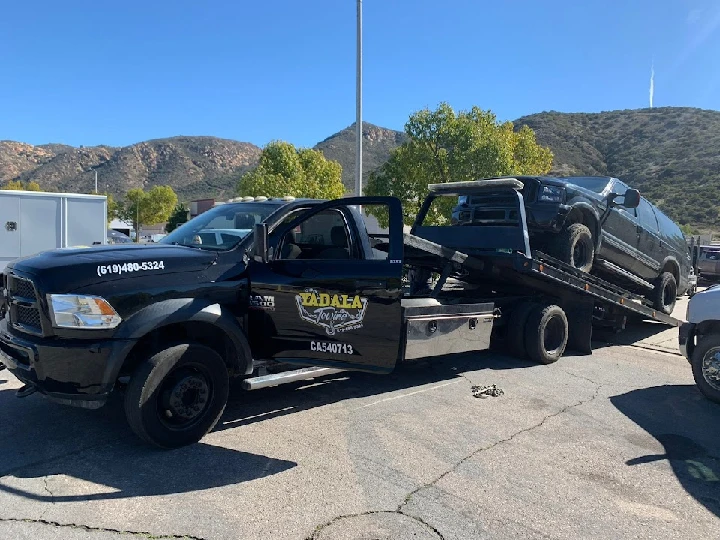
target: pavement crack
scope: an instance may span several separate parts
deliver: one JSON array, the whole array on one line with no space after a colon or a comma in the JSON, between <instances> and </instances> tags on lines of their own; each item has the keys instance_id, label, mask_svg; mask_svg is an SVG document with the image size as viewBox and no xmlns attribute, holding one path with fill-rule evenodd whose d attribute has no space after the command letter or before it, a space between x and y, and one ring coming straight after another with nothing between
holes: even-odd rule
<instances>
[{"instance_id":1,"label":"pavement crack","mask_svg":"<svg viewBox=\"0 0 720 540\"><path fill-rule=\"evenodd\" d=\"M4 522L11 523L27 523L38 524L61 529L68 529L83 530L89 532L104 532L150 539L155 540L207 540L200 537L189 535L172 534L168 535L159 535L147 532L124 530L100 527L95 527L84 525L70 523L66 524L40 519L1 518L0 523Z\"/></svg>"},{"instance_id":2,"label":"pavement crack","mask_svg":"<svg viewBox=\"0 0 720 540\"><path fill-rule=\"evenodd\" d=\"M500 445L510 442L521 435L543 427L545 423L551 419L561 415L572 409L594 401L598 396L604 385L595 383L597 386L592 396L588 398L566 406L555 412L544 417L540 422L526 428L522 429L503 439L496 441L490 445L479 448L467 455L446 471L433 480L416 488L406 495L395 511L403 513L403 509L412 499L419 492L432 487L448 475L453 472L470 459L485 451L490 450Z\"/></svg>"},{"instance_id":3,"label":"pavement crack","mask_svg":"<svg viewBox=\"0 0 720 540\"><path fill-rule=\"evenodd\" d=\"M428 529L433 533L441 540L445 540L443 535L434 527L422 519L416 516L402 512L399 508L395 510L373 510L351 514L340 515L325 523L316 527L312 534L305 539L308 540L316 540L321 532L335 523L343 519L356 518L354 517L388 514L396 514L401 515L416 521Z\"/></svg>"},{"instance_id":4,"label":"pavement crack","mask_svg":"<svg viewBox=\"0 0 720 540\"><path fill-rule=\"evenodd\" d=\"M55 504L54 494L51 492L48 486L48 477L47 475L43 477L44 486L44 490L50 495L51 499L51 504Z\"/></svg>"}]
</instances>

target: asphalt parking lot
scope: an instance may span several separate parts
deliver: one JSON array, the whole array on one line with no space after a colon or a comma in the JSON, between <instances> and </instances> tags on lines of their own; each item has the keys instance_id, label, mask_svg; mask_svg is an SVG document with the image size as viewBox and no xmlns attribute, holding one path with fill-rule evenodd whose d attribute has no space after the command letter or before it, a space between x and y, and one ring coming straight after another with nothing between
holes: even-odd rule
<instances>
[{"instance_id":1,"label":"asphalt parking lot","mask_svg":"<svg viewBox=\"0 0 720 540\"><path fill-rule=\"evenodd\" d=\"M119 401L95 412L54 405L36 395L17 400L13 392L21 385L6 371L0 373L0 538L60 538L97 540L124 537L228 539L247 538L297 539L454 538L717 538L720 512L720 407L704 399L694 386L687 361L669 348L611 344L601 337L592 356L566 356L552 366L537 366L497 354L483 353L406 367L389 376L346 374L245 394L237 389L219 427L197 445L174 451L157 451L138 443L125 423ZM646 323L629 328L647 342L673 331ZM505 392L499 397L474 398L471 386L495 384Z\"/></svg>"}]
</instances>

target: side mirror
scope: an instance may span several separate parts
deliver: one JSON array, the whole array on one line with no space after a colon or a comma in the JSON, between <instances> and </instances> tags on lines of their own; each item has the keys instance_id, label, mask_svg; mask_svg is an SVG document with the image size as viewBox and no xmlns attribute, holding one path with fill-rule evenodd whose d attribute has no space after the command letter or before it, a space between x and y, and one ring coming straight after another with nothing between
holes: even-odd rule
<instances>
[{"instance_id":1,"label":"side mirror","mask_svg":"<svg viewBox=\"0 0 720 540\"><path fill-rule=\"evenodd\" d=\"M259 223L254 225L253 236L253 258L256 262L267 263L268 261L268 244L267 223Z\"/></svg>"},{"instance_id":2,"label":"side mirror","mask_svg":"<svg viewBox=\"0 0 720 540\"><path fill-rule=\"evenodd\" d=\"M635 189L628 189L624 195L624 199L622 205L626 208L637 208L640 202L640 192Z\"/></svg>"}]
</instances>

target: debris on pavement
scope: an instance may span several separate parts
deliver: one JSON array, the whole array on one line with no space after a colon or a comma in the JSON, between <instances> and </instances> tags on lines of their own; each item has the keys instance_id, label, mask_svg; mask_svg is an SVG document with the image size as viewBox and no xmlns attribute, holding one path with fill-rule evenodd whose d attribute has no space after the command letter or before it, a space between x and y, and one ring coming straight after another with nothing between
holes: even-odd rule
<instances>
[{"instance_id":1,"label":"debris on pavement","mask_svg":"<svg viewBox=\"0 0 720 540\"><path fill-rule=\"evenodd\" d=\"M504 394L503 390L494 384L490 385L480 386L472 386L473 397L480 398L484 399L488 397L498 397Z\"/></svg>"}]
</instances>

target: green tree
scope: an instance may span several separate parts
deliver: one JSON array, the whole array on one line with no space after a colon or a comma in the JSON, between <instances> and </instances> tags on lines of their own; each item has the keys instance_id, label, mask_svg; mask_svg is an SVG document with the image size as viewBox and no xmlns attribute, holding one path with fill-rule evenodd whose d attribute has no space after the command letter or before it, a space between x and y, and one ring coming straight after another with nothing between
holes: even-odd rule
<instances>
[{"instance_id":1,"label":"green tree","mask_svg":"<svg viewBox=\"0 0 720 540\"><path fill-rule=\"evenodd\" d=\"M310 149L296 149L292 144L281 141L273 141L264 148L261 154L258 166L241 177L237 189L239 196L258 196L279 197L288 195L299 197L326 199L340 198L344 193L344 187L341 180L342 168L340 164L334 161L327 160L321 152Z\"/></svg>"},{"instance_id":2,"label":"green tree","mask_svg":"<svg viewBox=\"0 0 720 540\"><path fill-rule=\"evenodd\" d=\"M108 224L113 220L119 217L119 209L120 205L114 198L111 194L106 192L104 195L107 197L107 218Z\"/></svg>"},{"instance_id":3,"label":"green tree","mask_svg":"<svg viewBox=\"0 0 720 540\"><path fill-rule=\"evenodd\" d=\"M146 192L140 188L131 189L126 193L124 201L118 207L118 217L124 221L132 222L136 233L136 242L139 242L140 234L140 228L144 225L149 225L161 223L167 221L176 206L178 201L177 196L170 186L156 186Z\"/></svg>"},{"instance_id":4,"label":"green tree","mask_svg":"<svg viewBox=\"0 0 720 540\"><path fill-rule=\"evenodd\" d=\"M176 229L180 225L188 221L188 209L182 204L177 205L168 220L168 222L165 227L165 231L169 233Z\"/></svg>"},{"instance_id":5,"label":"green tree","mask_svg":"<svg viewBox=\"0 0 720 540\"><path fill-rule=\"evenodd\" d=\"M474 107L468 111L455 112L448 104L442 102L436 110L423 109L411 115L405 127L408 140L392 152L389 160L377 171L371 174L366 191L367 195L396 196L403 202L404 219L406 224L412 223L427 193L427 184L477 180L484 178L509 175L544 175L551 170L553 155L550 150L537 144L534 133L527 125L515 132L513 122L499 122L493 113ZM453 201L448 198L437 202L428 217L427 223L441 224L447 221ZM382 225L387 225L387 217L379 210L368 210L374 213Z\"/></svg>"},{"instance_id":6,"label":"green tree","mask_svg":"<svg viewBox=\"0 0 720 540\"><path fill-rule=\"evenodd\" d=\"M37 191L42 191L41 187L37 182L33 181L26 184L19 180L11 180L5 185L0 188L2 190L14 190Z\"/></svg>"}]
</instances>

